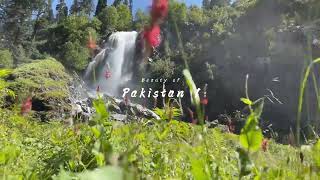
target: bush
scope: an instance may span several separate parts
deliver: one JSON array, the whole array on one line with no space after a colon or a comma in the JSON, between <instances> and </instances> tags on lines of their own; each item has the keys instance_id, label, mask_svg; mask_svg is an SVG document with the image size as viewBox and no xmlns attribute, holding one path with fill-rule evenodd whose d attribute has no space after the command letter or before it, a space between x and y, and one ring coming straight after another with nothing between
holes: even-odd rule
<instances>
[{"instance_id":1,"label":"bush","mask_svg":"<svg viewBox=\"0 0 320 180\"><path fill-rule=\"evenodd\" d=\"M120 4L122 5L116 6L118 7L110 6L104 9L103 10L98 16L99 19L102 23L102 27L101 29L103 34L109 33L115 31L125 31L130 29L132 25L132 16L130 12L130 10L126 5Z\"/></svg>"},{"instance_id":2,"label":"bush","mask_svg":"<svg viewBox=\"0 0 320 180\"><path fill-rule=\"evenodd\" d=\"M9 50L5 49L4 50L0 50L0 68L12 68L13 66L13 59L12 54Z\"/></svg>"},{"instance_id":3,"label":"bush","mask_svg":"<svg viewBox=\"0 0 320 180\"><path fill-rule=\"evenodd\" d=\"M65 51L63 56L64 62L67 66L73 69L80 70L80 71L85 69L88 63L89 54L89 50L85 47L81 46L80 42L78 41L72 42L68 41L64 46Z\"/></svg>"},{"instance_id":4,"label":"bush","mask_svg":"<svg viewBox=\"0 0 320 180\"><path fill-rule=\"evenodd\" d=\"M90 57L89 51L86 46L89 38L89 33L95 39L99 39L97 32L100 29L101 23L97 18L90 19L89 17L85 16L75 16L73 15L68 17L59 23L57 27L50 29L50 36L48 41L46 44L45 51L49 52L66 66L71 68L73 70L79 71L84 70L89 62L88 60Z\"/></svg>"},{"instance_id":5,"label":"bush","mask_svg":"<svg viewBox=\"0 0 320 180\"><path fill-rule=\"evenodd\" d=\"M13 102L18 100L19 104L24 101L27 97L31 97L34 104L33 108L35 117L39 117L41 120L46 121L61 118L62 114L60 113L63 112L68 113L71 108L68 100L69 96L69 91L68 86L71 81L71 77L67 74L65 69L61 63L52 58L41 60L35 60L31 63L26 64L19 67L13 70L11 74L8 78L8 88L12 90L17 96L17 99L11 101Z\"/></svg>"}]
</instances>

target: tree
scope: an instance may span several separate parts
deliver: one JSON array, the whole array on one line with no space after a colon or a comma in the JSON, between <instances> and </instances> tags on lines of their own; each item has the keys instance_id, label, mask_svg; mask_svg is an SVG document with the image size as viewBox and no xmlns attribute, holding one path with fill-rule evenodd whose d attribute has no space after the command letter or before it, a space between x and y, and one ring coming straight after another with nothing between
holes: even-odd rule
<instances>
[{"instance_id":1,"label":"tree","mask_svg":"<svg viewBox=\"0 0 320 180\"><path fill-rule=\"evenodd\" d=\"M101 34L107 34L107 33L115 31L117 28L118 20L120 19L119 16L118 11L117 13L117 8L113 6L109 6L105 8L104 8L100 14L99 13L98 18L102 23L101 30Z\"/></svg>"},{"instance_id":2,"label":"tree","mask_svg":"<svg viewBox=\"0 0 320 180\"><path fill-rule=\"evenodd\" d=\"M202 3L203 8L208 9L210 9L210 0L203 0Z\"/></svg>"},{"instance_id":3,"label":"tree","mask_svg":"<svg viewBox=\"0 0 320 180\"><path fill-rule=\"evenodd\" d=\"M144 28L144 26L146 26L150 21L150 16L142 11L141 9L138 9L135 16L134 26L137 31L138 31Z\"/></svg>"},{"instance_id":4,"label":"tree","mask_svg":"<svg viewBox=\"0 0 320 180\"><path fill-rule=\"evenodd\" d=\"M185 3L181 3L176 1L171 1L171 2L169 10L169 16L173 17L168 19L170 20L174 19L175 20L177 24L182 24L186 22L187 18L187 7Z\"/></svg>"},{"instance_id":5,"label":"tree","mask_svg":"<svg viewBox=\"0 0 320 180\"><path fill-rule=\"evenodd\" d=\"M56 17L57 15L57 20L60 21L67 17L68 15L68 8L64 0L59 0L61 1L57 4L56 9L57 13Z\"/></svg>"},{"instance_id":6,"label":"tree","mask_svg":"<svg viewBox=\"0 0 320 180\"><path fill-rule=\"evenodd\" d=\"M190 22L194 24L201 25L206 24L208 18L205 15L202 8L200 8L196 6L191 6L188 10L187 16L188 18L188 22Z\"/></svg>"},{"instance_id":7,"label":"tree","mask_svg":"<svg viewBox=\"0 0 320 180\"><path fill-rule=\"evenodd\" d=\"M120 5L122 1L123 0L114 0L113 5L114 6L116 7Z\"/></svg>"},{"instance_id":8,"label":"tree","mask_svg":"<svg viewBox=\"0 0 320 180\"><path fill-rule=\"evenodd\" d=\"M7 49L1 50L0 48L0 68L12 68L13 66L13 62L12 53Z\"/></svg>"},{"instance_id":9,"label":"tree","mask_svg":"<svg viewBox=\"0 0 320 180\"><path fill-rule=\"evenodd\" d=\"M74 42L67 41L63 47L64 47L64 51L63 55L65 63L64 61L64 63L67 67L78 70L84 70L88 64L89 52L89 50L84 46L82 46L78 39Z\"/></svg>"},{"instance_id":10,"label":"tree","mask_svg":"<svg viewBox=\"0 0 320 180\"><path fill-rule=\"evenodd\" d=\"M130 29L132 26L132 17L129 7L123 4L122 4L117 7L117 11L120 18L119 17L118 23L117 30L124 31Z\"/></svg>"},{"instance_id":11,"label":"tree","mask_svg":"<svg viewBox=\"0 0 320 180\"><path fill-rule=\"evenodd\" d=\"M132 16L133 14L133 0L129 0L129 7L131 14Z\"/></svg>"},{"instance_id":12,"label":"tree","mask_svg":"<svg viewBox=\"0 0 320 180\"><path fill-rule=\"evenodd\" d=\"M101 13L103 9L107 7L107 1L105 0L98 0L97 6L96 7L95 16L97 16Z\"/></svg>"},{"instance_id":13,"label":"tree","mask_svg":"<svg viewBox=\"0 0 320 180\"><path fill-rule=\"evenodd\" d=\"M3 40L4 47L11 50L13 54L14 61L13 62L15 66L20 63L21 57L25 53L19 54L24 51L20 51L23 46L22 45L28 41L30 37L32 30L32 15L33 9L35 5L31 0L19 1L7 0L2 3L2 19L3 17L2 26L4 34L2 42Z\"/></svg>"},{"instance_id":14,"label":"tree","mask_svg":"<svg viewBox=\"0 0 320 180\"><path fill-rule=\"evenodd\" d=\"M222 6L226 6L230 4L230 0L211 0L210 4L210 8L214 7L215 6L221 7Z\"/></svg>"},{"instance_id":15,"label":"tree","mask_svg":"<svg viewBox=\"0 0 320 180\"><path fill-rule=\"evenodd\" d=\"M70 14L75 15L79 15L80 11L80 2L78 0L74 0L72 5L70 9Z\"/></svg>"},{"instance_id":16,"label":"tree","mask_svg":"<svg viewBox=\"0 0 320 180\"><path fill-rule=\"evenodd\" d=\"M54 20L54 16L52 6L52 0L48 0L47 9L47 13L46 11L47 15L47 19L50 23L51 22Z\"/></svg>"},{"instance_id":17,"label":"tree","mask_svg":"<svg viewBox=\"0 0 320 180\"><path fill-rule=\"evenodd\" d=\"M81 0L80 3L80 12L84 13L85 14L90 16L93 10L93 1L91 0Z\"/></svg>"},{"instance_id":18,"label":"tree","mask_svg":"<svg viewBox=\"0 0 320 180\"><path fill-rule=\"evenodd\" d=\"M71 15L66 18L57 25L56 27L52 28L48 34L47 42L44 46L47 52L51 54L59 60L66 66L74 70L78 70L79 71L84 70L89 61L89 52L86 46L89 38L89 32L95 39L97 36L97 32L102 23L95 17L91 19L90 17L83 15Z\"/></svg>"}]
</instances>

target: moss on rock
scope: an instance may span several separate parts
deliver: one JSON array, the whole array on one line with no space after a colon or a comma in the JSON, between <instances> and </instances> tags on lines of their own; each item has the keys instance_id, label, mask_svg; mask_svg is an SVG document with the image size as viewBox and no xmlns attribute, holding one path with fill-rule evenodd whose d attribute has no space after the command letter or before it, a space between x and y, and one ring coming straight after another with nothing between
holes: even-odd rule
<instances>
[{"instance_id":1,"label":"moss on rock","mask_svg":"<svg viewBox=\"0 0 320 180\"><path fill-rule=\"evenodd\" d=\"M66 71L63 65L59 62L52 58L42 60L38 60L28 64L23 65L13 70L12 75L8 78L9 84L9 88L13 90L17 96L18 102L22 102L27 96L32 96L32 100L33 104L32 110L35 112L35 116L40 117L41 120L47 120L59 118L63 112L69 112L71 108L69 101L69 85L71 82L72 78Z\"/></svg>"}]
</instances>

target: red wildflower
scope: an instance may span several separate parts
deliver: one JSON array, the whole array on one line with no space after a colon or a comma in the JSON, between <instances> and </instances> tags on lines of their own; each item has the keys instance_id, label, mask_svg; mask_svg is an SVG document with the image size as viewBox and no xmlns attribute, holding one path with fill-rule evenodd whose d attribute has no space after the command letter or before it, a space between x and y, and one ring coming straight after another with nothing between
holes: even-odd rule
<instances>
[{"instance_id":1,"label":"red wildflower","mask_svg":"<svg viewBox=\"0 0 320 180\"><path fill-rule=\"evenodd\" d=\"M268 139L265 139L262 141L262 145L261 146L263 151L266 152L268 147Z\"/></svg>"},{"instance_id":2,"label":"red wildflower","mask_svg":"<svg viewBox=\"0 0 320 180\"><path fill-rule=\"evenodd\" d=\"M145 29L143 33L143 37L146 41L151 47L158 47L160 44L160 27L158 25L154 25L154 26L146 28Z\"/></svg>"},{"instance_id":3,"label":"red wildflower","mask_svg":"<svg viewBox=\"0 0 320 180\"><path fill-rule=\"evenodd\" d=\"M104 77L107 79L111 78L111 74L112 76L111 71L107 70L105 73Z\"/></svg>"},{"instance_id":4,"label":"red wildflower","mask_svg":"<svg viewBox=\"0 0 320 180\"><path fill-rule=\"evenodd\" d=\"M23 103L21 109L21 114L23 115L31 111L32 107L32 100L29 96L24 103L23 101Z\"/></svg>"},{"instance_id":5,"label":"red wildflower","mask_svg":"<svg viewBox=\"0 0 320 180\"><path fill-rule=\"evenodd\" d=\"M152 6L151 8L151 12L152 22L154 23L158 21L160 18L160 20L165 18L167 16L168 12L168 0L153 0Z\"/></svg>"},{"instance_id":6,"label":"red wildflower","mask_svg":"<svg viewBox=\"0 0 320 180\"><path fill-rule=\"evenodd\" d=\"M203 99L202 98L200 103L204 105L207 105L208 103L208 99L209 98L205 97Z\"/></svg>"},{"instance_id":7,"label":"red wildflower","mask_svg":"<svg viewBox=\"0 0 320 180\"><path fill-rule=\"evenodd\" d=\"M94 41L91 35L92 34L89 34L89 38L88 42L87 47L92 50L96 49L97 47L95 40Z\"/></svg>"}]
</instances>

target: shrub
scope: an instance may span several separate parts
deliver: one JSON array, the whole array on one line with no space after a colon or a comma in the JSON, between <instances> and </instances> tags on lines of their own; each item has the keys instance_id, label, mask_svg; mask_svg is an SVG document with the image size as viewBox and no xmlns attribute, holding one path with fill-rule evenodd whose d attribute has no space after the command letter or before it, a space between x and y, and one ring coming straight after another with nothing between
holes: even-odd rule
<instances>
[{"instance_id":1,"label":"shrub","mask_svg":"<svg viewBox=\"0 0 320 180\"><path fill-rule=\"evenodd\" d=\"M69 67L73 69L80 70L80 71L85 69L88 63L89 54L89 50L85 47L81 46L80 42L78 41L72 42L68 41L64 46L65 51L63 56L64 64Z\"/></svg>"},{"instance_id":2,"label":"shrub","mask_svg":"<svg viewBox=\"0 0 320 180\"><path fill-rule=\"evenodd\" d=\"M0 68L12 68L13 66L13 59L12 54L9 50L5 49L4 50L0 50Z\"/></svg>"}]
</instances>

